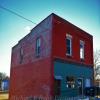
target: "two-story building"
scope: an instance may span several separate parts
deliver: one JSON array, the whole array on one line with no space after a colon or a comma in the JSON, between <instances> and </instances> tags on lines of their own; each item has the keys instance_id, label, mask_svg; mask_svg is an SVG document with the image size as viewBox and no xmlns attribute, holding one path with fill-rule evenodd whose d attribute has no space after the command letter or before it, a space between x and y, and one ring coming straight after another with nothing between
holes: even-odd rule
<instances>
[{"instance_id":1,"label":"two-story building","mask_svg":"<svg viewBox=\"0 0 100 100\"><path fill-rule=\"evenodd\" d=\"M52 13L35 27L31 30L31 32L18 42L19 43L12 48L11 66L11 70L10 91L10 100L14 100L15 97L19 100L21 99L19 98L25 98L35 96L51 97L58 96L66 96L68 97L73 96L84 95L84 88L93 85L93 37L89 34L81 29L55 14Z\"/></svg>"}]
</instances>

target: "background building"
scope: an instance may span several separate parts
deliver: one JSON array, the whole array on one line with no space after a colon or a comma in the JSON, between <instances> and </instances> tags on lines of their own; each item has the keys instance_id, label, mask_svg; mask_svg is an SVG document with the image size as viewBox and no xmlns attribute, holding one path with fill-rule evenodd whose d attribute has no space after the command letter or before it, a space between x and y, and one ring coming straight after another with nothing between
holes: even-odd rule
<instances>
[{"instance_id":1,"label":"background building","mask_svg":"<svg viewBox=\"0 0 100 100\"><path fill-rule=\"evenodd\" d=\"M1 90L4 91L8 91L9 89L9 81L10 80L6 79L2 81L1 86Z\"/></svg>"}]
</instances>

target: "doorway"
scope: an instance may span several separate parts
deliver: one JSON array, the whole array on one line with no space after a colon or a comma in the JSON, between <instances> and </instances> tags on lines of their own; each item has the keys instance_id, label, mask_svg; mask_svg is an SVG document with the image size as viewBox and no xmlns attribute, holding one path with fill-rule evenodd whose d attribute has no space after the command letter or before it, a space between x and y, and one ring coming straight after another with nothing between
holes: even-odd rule
<instances>
[{"instance_id":1,"label":"doorway","mask_svg":"<svg viewBox=\"0 0 100 100\"><path fill-rule=\"evenodd\" d=\"M59 96L61 92L61 80L59 79L55 79L54 82L54 94L55 96Z\"/></svg>"},{"instance_id":2,"label":"doorway","mask_svg":"<svg viewBox=\"0 0 100 100\"><path fill-rule=\"evenodd\" d=\"M76 85L78 85L79 95L83 95L83 78L78 78L77 81L78 84Z\"/></svg>"}]
</instances>

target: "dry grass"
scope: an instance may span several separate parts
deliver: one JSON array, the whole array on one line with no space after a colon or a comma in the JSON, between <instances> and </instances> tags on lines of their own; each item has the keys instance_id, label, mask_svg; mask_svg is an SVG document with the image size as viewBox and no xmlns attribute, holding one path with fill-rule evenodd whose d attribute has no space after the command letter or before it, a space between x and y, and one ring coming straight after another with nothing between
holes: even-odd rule
<instances>
[{"instance_id":1,"label":"dry grass","mask_svg":"<svg viewBox=\"0 0 100 100\"><path fill-rule=\"evenodd\" d=\"M8 100L8 92L0 92L0 100Z\"/></svg>"}]
</instances>

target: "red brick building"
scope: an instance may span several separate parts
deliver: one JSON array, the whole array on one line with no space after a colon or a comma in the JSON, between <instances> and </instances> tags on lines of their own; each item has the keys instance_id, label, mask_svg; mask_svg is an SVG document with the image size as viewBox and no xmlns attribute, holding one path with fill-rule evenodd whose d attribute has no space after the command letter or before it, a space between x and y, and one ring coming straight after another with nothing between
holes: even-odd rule
<instances>
[{"instance_id":1,"label":"red brick building","mask_svg":"<svg viewBox=\"0 0 100 100\"><path fill-rule=\"evenodd\" d=\"M19 100L22 98L26 98L36 96L40 96L47 97L59 95L60 96L72 96L83 95L84 93L84 88L93 85L93 38L91 35L72 24L64 19L54 14L51 14L31 30L31 32L18 42L19 43L12 48L11 67L11 71L10 92L10 100L14 100L15 97Z\"/></svg>"}]
</instances>

